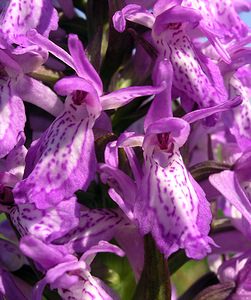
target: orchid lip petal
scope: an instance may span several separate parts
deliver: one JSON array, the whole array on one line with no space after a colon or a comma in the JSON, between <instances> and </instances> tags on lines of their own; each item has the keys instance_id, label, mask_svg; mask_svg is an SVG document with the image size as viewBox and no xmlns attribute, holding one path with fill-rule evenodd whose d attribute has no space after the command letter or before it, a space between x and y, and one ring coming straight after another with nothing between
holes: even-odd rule
<instances>
[{"instance_id":1,"label":"orchid lip petal","mask_svg":"<svg viewBox=\"0 0 251 300\"><path fill-rule=\"evenodd\" d=\"M211 216L209 206L202 192L198 193L198 187L194 188L183 163L180 153L177 151L171 155L167 153L157 153L152 156L147 157L145 165L145 172L139 192L134 212L136 219L138 220L141 231L144 234L151 232L157 244L166 257L180 248L184 248L188 256L196 259L200 259L210 252L210 238L207 236L210 228ZM205 219L202 225L197 219L201 212ZM162 157L166 155L167 159Z\"/></svg>"},{"instance_id":2,"label":"orchid lip petal","mask_svg":"<svg viewBox=\"0 0 251 300\"><path fill-rule=\"evenodd\" d=\"M38 32L47 37L51 30L56 30L58 26L58 16L56 10L54 9L50 0L36 0L36 7L34 7L34 3L30 0L18 2L18 5L16 0L11 0L3 13L1 20L1 31L4 36L12 43L18 43L26 45L27 43L25 37L26 32L31 29L37 29Z\"/></svg>"},{"instance_id":3,"label":"orchid lip petal","mask_svg":"<svg viewBox=\"0 0 251 300\"><path fill-rule=\"evenodd\" d=\"M25 175L29 176L17 184L13 191L16 203L34 202L38 208L51 207L65 198L69 197L77 190L81 188L86 189L93 178L95 173L96 160L94 148L94 138L92 129L95 119L93 116L86 116L86 108L74 106L69 99L70 103L67 111L63 112L52 124L33 147L30 148L27 155L27 161L31 159L32 164L27 164ZM84 154L85 160L81 159ZM69 161L69 154L71 158Z\"/></svg>"},{"instance_id":4,"label":"orchid lip petal","mask_svg":"<svg viewBox=\"0 0 251 300\"><path fill-rule=\"evenodd\" d=\"M19 232L20 235L23 236L30 234L48 243L60 238L66 234L71 230L77 226L79 222L78 215L76 212L79 208L75 197L65 200L61 201L58 205L50 209L37 209L34 204L27 203L18 205L13 207L10 212L10 217L13 223ZM22 218L18 217L22 214Z\"/></svg>"}]
</instances>

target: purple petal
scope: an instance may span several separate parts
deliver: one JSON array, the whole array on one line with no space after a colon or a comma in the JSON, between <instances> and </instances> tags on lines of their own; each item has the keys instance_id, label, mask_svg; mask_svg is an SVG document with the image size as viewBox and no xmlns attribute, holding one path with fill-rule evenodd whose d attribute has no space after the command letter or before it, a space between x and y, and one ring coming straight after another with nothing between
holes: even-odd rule
<instances>
[{"instance_id":1,"label":"purple petal","mask_svg":"<svg viewBox=\"0 0 251 300\"><path fill-rule=\"evenodd\" d=\"M249 97L249 90L243 86L240 80L234 77L229 80L229 86L228 84L230 96L234 96L238 95L242 100L242 104L231 112L227 113L223 116L226 124L230 129L230 131L234 136L240 148L245 149L249 146L251 146L251 105Z\"/></svg>"},{"instance_id":2,"label":"purple petal","mask_svg":"<svg viewBox=\"0 0 251 300\"><path fill-rule=\"evenodd\" d=\"M76 197L72 197L72 198L62 201L56 206L50 209L43 210L37 209L33 203L21 204L12 208L10 212L10 216L13 223L21 236L31 234L36 237L45 242L49 243L63 236L78 225L79 221L79 206L76 201Z\"/></svg>"},{"instance_id":3,"label":"purple petal","mask_svg":"<svg viewBox=\"0 0 251 300\"><path fill-rule=\"evenodd\" d=\"M74 62L76 72L77 72L78 76L83 78L90 82L93 85L97 92L99 96L103 93L103 87L102 82L99 76L94 68L89 61L85 53L83 46L81 42L78 38L77 35L71 34L69 35L68 44L69 50Z\"/></svg>"},{"instance_id":4,"label":"purple petal","mask_svg":"<svg viewBox=\"0 0 251 300\"><path fill-rule=\"evenodd\" d=\"M0 49L0 61L2 65L9 68L15 70L13 71L22 72L22 70L19 64L6 53L7 52Z\"/></svg>"},{"instance_id":5,"label":"purple petal","mask_svg":"<svg viewBox=\"0 0 251 300\"><path fill-rule=\"evenodd\" d=\"M178 150L172 154L168 153L155 154L153 157L146 156L145 171L141 186L140 187L134 213L143 234L151 232L159 248L167 257L180 248L184 248L188 257L196 259L202 259L211 249L209 245L211 241L208 235L211 218L209 206L203 193L198 191L198 186L194 187ZM202 217L205 218L202 222L198 219Z\"/></svg>"},{"instance_id":6,"label":"purple petal","mask_svg":"<svg viewBox=\"0 0 251 300\"><path fill-rule=\"evenodd\" d=\"M144 127L146 132L148 126L158 120L163 118L172 117L172 100L171 95L172 85L173 71L172 64L165 59L156 64L155 69L153 75L153 81L155 85L159 85L163 80L166 84L166 88L160 94L156 95L149 109L145 118Z\"/></svg>"},{"instance_id":7,"label":"purple petal","mask_svg":"<svg viewBox=\"0 0 251 300\"><path fill-rule=\"evenodd\" d=\"M26 236L21 239L20 244L20 248L23 253L27 256L31 258L35 261L46 270L58 264L66 262L71 262L77 259L75 257L71 255L67 255L67 253L61 246L49 245L43 243L43 242L36 238L32 236Z\"/></svg>"},{"instance_id":8,"label":"purple petal","mask_svg":"<svg viewBox=\"0 0 251 300\"><path fill-rule=\"evenodd\" d=\"M143 135L135 133L136 132L123 132L125 133L121 134L117 142L117 147L141 147L143 143L144 137Z\"/></svg>"},{"instance_id":9,"label":"purple petal","mask_svg":"<svg viewBox=\"0 0 251 300\"><path fill-rule=\"evenodd\" d=\"M228 0L223 0L219 1L215 0L205 1L203 0L195 1L186 0L182 2L182 6L187 6L191 7L195 9L200 9L200 13L202 14L203 18L203 22L207 28L213 32L219 33L227 40L235 38L238 40L247 35L248 31L248 26L241 20L236 11L234 5L236 1Z\"/></svg>"},{"instance_id":10,"label":"purple petal","mask_svg":"<svg viewBox=\"0 0 251 300\"><path fill-rule=\"evenodd\" d=\"M126 25L126 20L127 20L143 25L147 27L152 28L154 21L154 16L142 7L140 5L130 4L129 4L120 11L117 11L114 15L112 19L113 19L113 24L116 30L120 32L124 32Z\"/></svg>"},{"instance_id":11,"label":"purple petal","mask_svg":"<svg viewBox=\"0 0 251 300\"><path fill-rule=\"evenodd\" d=\"M18 138L19 140L15 147L11 150L7 156L4 161L4 171L5 171L15 176L17 181L17 179L21 180L23 176L25 165L25 158L27 153L27 149L23 145L25 142L25 138L24 133L21 133ZM9 183L5 182L7 183L6 185L13 187L13 185L8 185Z\"/></svg>"},{"instance_id":12,"label":"purple petal","mask_svg":"<svg viewBox=\"0 0 251 300\"><path fill-rule=\"evenodd\" d=\"M16 84L10 79L7 81L2 80L0 84L1 93L0 102L0 158L1 158L8 154L14 147L17 143L20 132L24 131L25 120L26 122L24 107L22 100L18 96L13 93L13 84Z\"/></svg>"},{"instance_id":13,"label":"purple petal","mask_svg":"<svg viewBox=\"0 0 251 300\"><path fill-rule=\"evenodd\" d=\"M209 180L210 182L233 206L245 217L249 224L251 224L251 205L250 201L244 191L241 187L236 176L234 172L226 170L222 172L217 174L210 175Z\"/></svg>"},{"instance_id":14,"label":"purple petal","mask_svg":"<svg viewBox=\"0 0 251 300\"><path fill-rule=\"evenodd\" d=\"M101 240L105 240L109 241L113 238L115 234L117 229L124 226L128 226L128 222L124 220L124 219L118 212L110 210L110 211L103 209L104 210L92 209L86 209L81 211L80 220L78 227L74 229L60 239L55 242L58 244L67 244L67 248L74 252L81 253L85 252L86 250L95 245Z\"/></svg>"},{"instance_id":15,"label":"purple petal","mask_svg":"<svg viewBox=\"0 0 251 300\"><path fill-rule=\"evenodd\" d=\"M117 232L115 238L118 243L123 250L124 250L129 261L134 271L135 276L137 281L138 280L139 280L144 264L144 241L142 236L139 232L137 227L132 225L132 226L126 228L126 230L123 228Z\"/></svg>"},{"instance_id":16,"label":"purple petal","mask_svg":"<svg viewBox=\"0 0 251 300\"><path fill-rule=\"evenodd\" d=\"M190 131L190 127L188 123L184 120L180 118L176 118L172 117L174 118L166 118L159 120L148 127L145 138L143 146L143 148L147 150L149 154L154 146L155 147L156 142L152 142L154 138L157 143L157 135L160 134L170 133L170 140L176 145L179 147L182 147L186 141L189 135Z\"/></svg>"},{"instance_id":17,"label":"purple petal","mask_svg":"<svg viewBox=\"0 0 251 300\"><path fill-rule=\"evenodd\" d=\"M47 50L48 51L65 63L73 69L75 69L75 66L72 57L64 50L60 47L55 44L47 38L46 38L40 34L34 29L27 31L27 39L31 42L38 46L39 46L43 49Z\"/></svg>"},{"instance_id":18,"label":"purple petal","mask_svg":"<svg viewBox=\"0 0 251 300\"><path fill-rule=\"evenodd\" d=\"M135 98L139 97L144 96L152 95L160 93L165 88L164 85L160 85L162 86L139 86L124 88L110 93L106 95L100 97L100 99L103 110L111 109L115 109L125 105L127 104Z\"/></svg>"},{"instance_id":19,"label":"purple petal","mask_svg":"<svg viewBox=\"0 0 251 300\"><path fill-rule=\"evenodd\" d=\"M227 93L225 89L223 80L218 69L218 72L214 71L218 68L206 57L197 49L190 39L183 27L184 25L180 23L175 23L177 27L172 27L172 25L166 25L165 30L158 36L153 30L153 38L159 52L160 58L164 59L165 58L171 61L173 68L173 85L179 95L191 102L195 101L199 106L200 108L213 106L227 100Z\"/></svg>"},{"instance_id":20,"label":"purple petal","mask_svg":"<svg viewBox=\"0 0 251 300\"><path fill-rule=\"evenodd\" d=\"M52 90L43 84L43 83L36 80L27 76L24 76L20 81L19 79L16 89L16 91L20 97L26 101L35 105L43 109L48 112L54 116L58 116L63 110L64 106L62 102Z\"/></svg>"},{"instance_id":21,"label":"purple petal","mask_svg":"<svg viewBox=\"0 0 251 300\"><path fill-rule=\"evenodd\" d=\"M68 95L75 91L83 91L88 93L85 97L84 101L89 114L93 118L98 118L101 113L102 108L99 99L97 92L94 88L89 82L84 79L74 76L70 77L66 77L60 80L55 84L54 88L57 93L61 95Z\"/></svg>"},{"instance_id":22,"label":"purple petal","mask_svg":"<svg viewBox=\"0 0 251 300\"><path fill-rule=\"evenodd\" d=\"M50 284L53 289L56 288L69 288L73 285L77 283L79 280L78 274L74 274L74 270L75 272L77 271L82 268L82 269L86 269L86 264L83 262L78 262L76 258L74 256L72 262L71 260L67 262L63 262L57 265L53 268L48 271L46 275L46 281Z\"/></svg>"},{"instance_id":23,"label":"purple petal","mask_svg":"<svg viewBox=\"0 0 251 300\"><path fill-rule=\"evenodd\" d=\"M219 232L212 235L212 237L217 246L218 247L213 247L213 253L221 254L223 253L228 254L229 252L233 253L234 252L236 253L243 252L250 249L251 247L251 241L238 230L233 230L229 232Z\"/></svg>"},{"instance_id":24,"label":"purple petal","mask_svg":"<svg viewBox=\"0 0 251 300\"><path fill-rule=\"evenodd\" d=\"M91 181L94 177L96 162L94 147L94 139L92 129L94 121L92 116L88 117L85 106L74 105L69 99L69 106L66 111L57 118L43 135L38 142L29 149L27 156L27 162L30 161L27 165L27 170L25 174L28 177L16 185L15 189L13 190L16 203L35 203L37 207L43 209L54 205L64 199L72 196L75 191L79 189L86 189Z\"/></svg>"},{"instance_id":25,"label":"purple petal","mask_svg":"<svg viewBox=\"0 0 251 300\"><path fill-rule=\"evenodd\" d=\"M234 4L234 7L235 9L238 13L246 11L244 12L246 12L251 10L251 4L249 0L235 0L233 4Z\"/></svg>"},{"instance_id":26,"label":"purple petal","mask_svg":"<svg viewBox=\"0 0 251 300\"><path fill-rule=\"evenodd\" d=\"M0 270L0 299L17 300L26 300L30 299L29 287L27 288L28 284L16 277L10 273L3 270ZM2 298L2 294L3 292L4 296Z\"/></svg>"},{"instance_id":27,"label":"purple petal","mask_svg":"<svg viewBox=\"0 0 251 300\"><path fill-rule=\"evenodd\" d=\"M79 280L79 282L75 284L68 289L64 289L64 288L58 290L59 293L63 300L71 299L82 300L82 299L87 300L119 300L119 297L115 294L113 290L104 284L102 281L95 277L90 275L91 274L84 274L84 280Z\"/></svg>"},{"instance_id":28,"label":"purple petal","mask_svg":"<svg viewBox=\"0 0 251 300\"><path fill-rule=\"evenodd\" d=\"M115 141L108 143L106 146L104 154L105 163L110 166L115 167L113 168L118 168L119 166L119 161L118 152L117 141Z\"/></svg>"},{"instance_id":29,"label":"purple petal","mask_svg":"<svg viewBox=\"0 0 251 300\"><path fill-rule=\"evenodd\" d=\"M93 246L86 251L81 257L80 260L84 261L88 264L90 265L97 253L106 252L113 253L119 256L124 256L125 254L118 246L108 243L110 242L104 241L100 241L98 244L98 245Z\"/></svg>"},{"instance_id":30,"label":"purple petal","mask_svg":"<svg viewBox=\"0 0 251 300\"><path fill-rule=\"evenodd\" d=\"M159 35L166 29L168 24L173 23L190 22L198 25L200 21L202 18L201 13L193 9L179 6L175 6L163 12L162 14L158 15L154 24L154 32L158 35Z\"/></svg>"},{"instance_id":31,"label":"purple petal","mask_svg":"<svg viewBox=\"0 0 251 300\"><path fill-rule=\"evenodd\" d=\"M48 52L36 45L30 45L32 46L27 46L24 48L19 46L14 49L11 49L11 56L19 65L22 69L23 73L29 73L37 70L41 65L47 61L48 57Z\"/></svg>"},{"instance_id":32,"label":"purple petal","mask_svg":"<svg viewBox=\"0 0 251 300\"><path fill-rule=\"evenodd\" d=\"M157 0L155 4L153 10L155 16L157 16L164 12L165 11L170 9L175 6L180 5L181 5L182 1L183 0L173 0L169 1L163 0Z\"/></svg>"},{"instance_id":33,"label":"purple petal","mask_svg":"<svg viewBox=\"0 0 251 300\"><path fill-rule=\"evenodd\" d=\"M183 119L190 123L192 123L212 115L216 113L225 111L234 108L242 103L242 101L241 97L237 96L233 99L228 101L226 101L221 104L213 106L209 108L201 109L193 111L187 114L183 117Z\"/></svg>"},{"instance_id":34,"label":"purple petal","mask_svg":"<svg viewBox=\"0 0 251 300\"><path fill-rule=\"evenodd\" d=\"M100 164L99 169L100 174L102 182L107 183L122 197L125 203L125 206L128 207L128 211L133 206L135 199L136 190L136 186L134 182L130 177L120 170L111 166L104 164ZM115 195L116 196L113 192L111 193ZM116 202L115 198L114 201Z\"/></svg>"},{"instance_id":35,"label":"purple petal","mask_svg":"<svg viewBox=\"0 0 251 300\"><path fill-rule=\"evenodd\" d=\"M34 3L33 1L29 0L25 1L15 0L10 0L7 7L3 13L1 21L1 30L5 37L11 42L21 43L25 42L24 37L28 30L36 28L38 32L47 37L48 37L50 31L57 29L58 16L56 11L49 0L38 0Z\"/></svg>"},{"instance_id":36,"label":"purple petal","mask_svg":"<svg viewBox=\"0 0 251 300\"><path fill-rule=\"evenodd\" d=\"M126 132L122 134L121 134L117 142L117 146L119 147L123 147L126 154L133 174L136 184L141 181L142 175L142 170L141 165L132 147L136 147L138 146L142 147L144 137L133 132Z\"/></svg>"}]
</instances>

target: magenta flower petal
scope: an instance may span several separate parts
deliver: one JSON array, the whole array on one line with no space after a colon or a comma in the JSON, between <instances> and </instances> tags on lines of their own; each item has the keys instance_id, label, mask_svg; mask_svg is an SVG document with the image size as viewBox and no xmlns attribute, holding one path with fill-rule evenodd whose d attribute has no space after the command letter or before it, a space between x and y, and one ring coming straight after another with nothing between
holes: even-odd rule
<instances>
[{"instance_id":1,"label":"magenta flower petal","mask_svg":"<svg viewBox=\"0 0 251 300\"><path fill-rule=\"evenodd\" d=\"M71 34L69 35L68 44L69 50L72 57L74 61L75 69L78 76L85 79L91 83L98 93L99 97L103 92L103 85L101 80L95 69L89 61L85 53L82 43L78 38L77 35Z\"/></svg>"},{"instance_id":2,"label":"magenta flower petal","mask_svg":"<svg viewBox=\"0 0 251 300\"><path fill-rule=\"evenodd\" d=\"M3 13L2 11L1 27L1 31L5 38L7 38L10 42L21 43L26 44L25 36L28 30L33 29L37 29L38 32L47 37L48 37L50 30L56 30L58 25L58 18L56 10L54 9L50 0L37 0L35 4L32 0L23 1L15 0L11 0Z\"/></svg>"},{"instance_id":3,"label":"magenta flower petal","mask_svg":"<svg viewBox=\"0 0 251 300\"><path fill-rule=\"evenodd\" d=\"M194 1L186 0L182 2L183 6L191 7L195 9L199 9L201 14L203 17L203 25L213 32L217 33L222 36L225 40L233 39L234 38L239 40L248 34L248 27L241 19L238 14L235 4L240 1L232 0L223 0L219 1L215 0L211 1L208 0L204 1L205 0Z\"/></svg>"},{"instance_id":4,"label":"magenta flower petal","mask_svg":"<svg viewBox=\"0 0 251 300\"><path fill-rule=\"evenodd\" d=\"M20 248L23 253L27 256L31 258L35 261L38 262L41 267L46 270L49 269L58 264L63 263L75 261L77 260L74 256L67 254L66 249L61 246L49 245L46 244L33 236L27 236L23 237L20 242Z\"/></svg>"},{"instance_id":5,"label":"magenta flower petal","mask_svg":"<svg viewBox=\"0 0 251 300\"><path fill-rule=\"evenodd\" d=\"M153 81L155 85L160 84L163 80L166 84L165 89L160 93L156 95L148 111L144 123L145 131L149 125L162 118L171 117L172 115L172 100L171 96L173 75L173 68L171 62L166 59L158 61L153 72Z\"/></svg>"},{"instance_id":6,"label":"magenta flower petal","mask_svg":"<svg viewBox=\"0 0 251 300\"><path fill-rule=\"evenodd\" d=\"M42 209L53 206L62 200L71 196L77 190L82 188L86 189L90 182L94 177L96 160L94 149L94 140L92 128L94 119L87 115L85 106L81 107L74 105L69 99L69 106L52 124L35 145L30 148L27 157L27 162L31 158L32 164L27 164L26 176L29 175L26 179L17 184L14 190L14 194L16 203L35 203L37 207Z\"/></svg>"},{"instance_id":7,"label":"magenta flower petal","mask_svg":"<svg viewBox=\"0 0 251 300\"><path fill-rule=\"evenodd\" d=\"M117 31L122 32L125 30L126 24L126 20L132 21L136 23L138 23L147 27L152 28L152 27L154 23L154 16L149 12L145 9L138 5L133 4L129 4L124 8L120 11L118 11L114 14L113 18L113 22L114 26Z\"/></svg>"},{"instance_id":8,"label":"magenta flower petal","mask_svg":"<svg viewBox=\"0 0 251 300\"><path fill-rule=\"evenodd\" d=\"M152 124L148 127L143 147L145 160L144 169L144 175L140 185L134 211L135 217L138 221L141 232L144 234L151 232L158 246L163 253L168 256L180 248L184 248L188 256L196 259L200 259L205 256L211 249L209 245L211 240L208 236L211 219L211 214L209 204L206 199L204 193L197 183L191 178L185 166L182 158L178 149L185 143L189 133L189 125L184 120L175 118L166 118Z\"/></svg>"},{"instance_id":9,"label":"magenta flower petal","mask_svg":"<svg viewBox=\"0 0 251 300\"><path fill-rule=\"evenodd\" d=\"M165 166L161 164L157 155L152 159L150 158L146 160L146 167L145 172L139 192L139 196L136 204L134 213L139 222L140 230L145 234L151 231L154 238L161 251L167 256L181 248L185 248L187 256L197 259L203 258L210 250L208 234L211 220L209 205L206 201L205 196L203 198L197 194L186 170L180 154L176 152L168 159L166 159ZM199 216L199 208L200 204L207 211L205 223L208 231L204 231L205 225L201 226L200 222L198 222L199 218L204 216ZM203 204L199 202L203 200Z\"/></svg>"},{"instance_id":10,"label":"magenta flower petal","mask_svg":"<svg viewBox=\"0 0 251 300\"><path fill-rule=\"evenodd\" d=\"M14 93L13 85L15 82L10 79L6 81L2 79L0 85L1 90L0 107L0 158L1 158L8 154L14 147L17 143L19 134L24 130L25 120L26 122L24 107L22 100Z\"/></svg>"},{"instance_id":11,"label":"magenta flower petal","mask_svg":"<svg viewBox=\"0 0 251 300\"><path fill-rule=\"evenodd\" d=\"M21 204L12 208L10 212L10 216L13 223L21 236L24 236L30 234L39 239L48 243L52 242L56 239L60 238L69 232L69 231L78 226L79 220L79 205L78 205L75 197L65 200L61 201L59 204L52 208L44 209L37 209L33 203Z\"/></svg>"},{"instance_id":12,"label":"magenta flower petal","mask_svg":"<svg viewBox=\"0 0 251 300\"><path fill-rule=\"evenodd\" d=\"M214 174L209 177L209 181L227 200L228 201L245 217L249 224L251 224L251 204L250 200L242 188L236 176L235 172L226 170L217 174Z\"/></svg>"},{"instance_id":13,"label":"magenta flower petal","mask_svg":"<svg viewBox=\"0 0 251 300\"><path fill-rule=\"evenodd\" d=\"M157 94L161 92L164 88L164 84L162 84L162 85L154 87L155 86L135 86L121 89L100 97L100 99L103 110L111 109L115 109L125 105L134 99L134 98L144 96Z\"/></svg>"},{"instance_id":14,"label":"magenta flower petal","mask_svg":"<svg viewBox=\"0 0 251 300\"><path fill-rule=\"evenodd\" d=\"M91 247L97 244L100 240L104 240L108 241L114 238L116 232L119 228L123 228L128 225L128 221L125 220L120 213L114 210L109 211L105 209L88 209L86 208L80 212L79 225L64 236L56 241L57 244L66 244L68 249L77 253L82 253Z\"/></svg>"},{"instance_id":15,"label":"magenta flower petal","mask_svg":"<svg viewBox=\"0 0 251 300\"><path fill-rule=\"evenodd\" d=\"M54 92L48 87L41 83L41 82L27 76L24 76L23 78L19 80L17 85L16 87L16 91L20 97L26 101L31 103L39 107L48 112L54 116L58 116L63 111L64 107L63 103L62 102Z\"/></svg>"}]
</instances>

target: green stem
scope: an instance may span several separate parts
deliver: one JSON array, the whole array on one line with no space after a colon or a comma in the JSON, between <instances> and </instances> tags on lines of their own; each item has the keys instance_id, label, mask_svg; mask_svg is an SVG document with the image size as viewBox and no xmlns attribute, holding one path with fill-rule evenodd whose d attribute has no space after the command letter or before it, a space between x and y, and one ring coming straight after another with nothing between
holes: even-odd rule
<instances>
[{"instance_id":1,"label":"green stem","mask_svg":"<svg viewBox=\"0 0 251 300\"><path fill-rule=\"evenodd\" d=\"M145 248L145 252L144 267L140 280L138 284L134 295L133 300L171 300L171 289L169 272L168 270L167 261L157 248L153 239L151 235L149 234L144 237Z\"/></svg>"}]
</instances>

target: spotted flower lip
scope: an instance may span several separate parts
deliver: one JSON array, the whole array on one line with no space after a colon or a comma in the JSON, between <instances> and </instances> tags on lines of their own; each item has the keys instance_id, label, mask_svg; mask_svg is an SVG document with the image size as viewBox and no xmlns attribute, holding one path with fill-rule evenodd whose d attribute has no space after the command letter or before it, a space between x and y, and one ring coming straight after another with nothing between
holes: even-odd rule
<instances>
[{"instance_id":1,"label":"spotted flower lip","mask_svg":"<svg viewBox=\"0 0 251 300\"><path fill-rule=\"evenodd\" d=\"M1 22L0 20L1 27L0 34L9 42L18 44L27 45L26 32L31 29L35 28L42 34L47 37L48 37L50 30L56 30L58 26L58 16L56 10L54 9L50 0L37 0L35 4L32 0L23 1L17 0L6 1L5 9L1 13Z\"/></svg>"},{"instance_id":2,"label":"spotted flower lip","mask_svg":"<svg viewBox=\"0 0 251 300\"><path fill-rule=\"evenodd\" d=\"M204 257L210 250L209 244L212 242L208 236L211 219L209 204L206 199L203 191L193 179L186 169L179 151L179 147L183 145L187 138L189 133L189 126L187 122L176 118L170 118L158 123L153 123L147 130L143 145L145 160L144 169L144 173L137 197L134 210L135 216L139 223L139 227L144 234L151 232L156 242L160 249L167 257L180 248L185 248L186 254L190 257L197 259Z\"/></svg>"}]
</instances>

